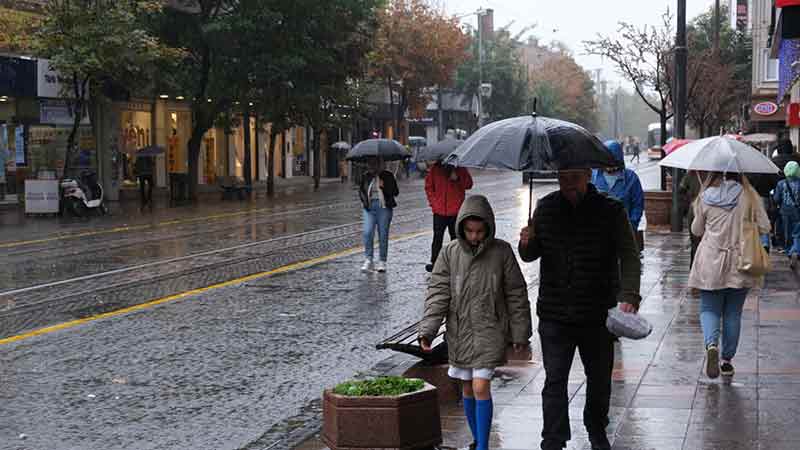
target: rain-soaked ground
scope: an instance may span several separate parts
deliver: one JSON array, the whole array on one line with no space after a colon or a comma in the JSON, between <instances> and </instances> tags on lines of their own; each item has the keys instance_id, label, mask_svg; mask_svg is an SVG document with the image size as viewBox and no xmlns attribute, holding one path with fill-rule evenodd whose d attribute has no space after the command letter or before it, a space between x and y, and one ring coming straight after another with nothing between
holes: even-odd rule
<instances>
[{"instance_id":1,"label":"rain-soaked ground","mask_svg":"<svg viewBox=\"0 0 800 450\"><path fill-rule=\"evenodd\" d=\"M423 267L429 253L430 234L418 234L429 229L429 216L419 213L394 227L388 274L363 274L358 270L362 256L345 250L316 265L207 291L145 309L79 324L65 329L0 345L0 449L259 449L288 447L296 443L299 435L291 430L313 430L319 424L314 402L326 386L384 365L391 352L373 350L376 342L420 318L426 277ZM494 177L483 188L497 206L499 236L514 242L527 212L526 190L520 187L518 175ZM652 285L662 282L673 268L685 264L685 255L674 248L666 250L656 247L647 250L647 281ZM697 360L696 333L684 336L684 358ZM534 265L522 265L534 296L537 270ZM683 279L677 275L662 298L671 292L677 298ZM657 348L652 346L631 357L647 360ZM255 239L243 232L239 243ZM71 245L81 246L85 238L76 238ZM57 248L70 246L58 240ZM539 195L552 187L541 186Z\"/></svg>"}]
</instances>

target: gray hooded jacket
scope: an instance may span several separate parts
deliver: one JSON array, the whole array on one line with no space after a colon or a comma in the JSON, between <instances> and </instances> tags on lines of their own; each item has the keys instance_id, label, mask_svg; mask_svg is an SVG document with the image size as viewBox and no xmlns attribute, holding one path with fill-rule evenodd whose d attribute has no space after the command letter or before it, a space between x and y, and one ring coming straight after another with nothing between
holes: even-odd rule
<instances>
[{"instance_id":1,"label":"gray hooded jacket","mask_svg":"<svg viewBox=\"0 0 800 450\"><path fill-rule=\"evenodd\" d=\"M450 364L464 368L495 368L506 363L505 350L509 343L527 343L532 334L531 312L526 283L510 244L495 237L495 221L493 212L487 198L476 195L467 198L460 209L456 222L458 239L450 242L443 250L437 259L429 284L424 315L419 328L419 336L432 340L443 320L447 319L447 339ZM465 218L480 217L488 226L487 238L477 248L473 248L465 238L463 231Z\"/></svg>"}]
</instances>

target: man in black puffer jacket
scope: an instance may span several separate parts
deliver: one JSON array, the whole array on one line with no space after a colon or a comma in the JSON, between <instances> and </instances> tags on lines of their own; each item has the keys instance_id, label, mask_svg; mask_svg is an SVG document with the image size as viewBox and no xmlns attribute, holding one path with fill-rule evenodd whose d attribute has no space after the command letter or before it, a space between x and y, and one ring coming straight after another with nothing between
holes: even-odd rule
<instances>
[{"instance_id":1,"label":"man in black puffer jacket","mask_svg":"<svg viewBox=\"0 0 800 450\"><path fill-rule=\"evenodd\" d=\"M540 281L537 312L546 379L543 391L544 428L542 434L542 450L563 449L570 438L567 385L574 354L577 347L587 375L587 399L584 411L584 421L593 449L610 449L605 429L609 422L608 417L614 354L613 337L606 328L607 311L621 301L620 309L627 312L636 312L641 299L639 295L641 268L637 244L623 204L602 195L590 183L591 171L587 169L571 169L558 171L560 190L541 199L528 226L523 229L520 236L519 252L523 261L530 262L540 258Z\"/></svg>"}]
</instances>

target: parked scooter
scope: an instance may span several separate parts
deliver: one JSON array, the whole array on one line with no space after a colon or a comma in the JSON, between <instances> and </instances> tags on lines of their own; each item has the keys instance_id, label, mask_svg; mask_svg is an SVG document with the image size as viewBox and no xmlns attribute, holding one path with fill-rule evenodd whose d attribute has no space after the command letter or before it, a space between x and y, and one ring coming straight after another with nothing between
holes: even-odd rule
<instances>
[{"instance_id":1,"label":"parked scooter","mask_svg":"<svg viewBox=\"0 0 800 450\"><path fill-rule=\"evenodd\" d=\"M62 210L66 210L74 216L81 217L87 216L91 212L95 211L105 215L108 211L103 201L103 189L97 179L97 174L89 171L82 173L79 179L69 178L62 179L60 185L62 193L61 201L63 206Z\"/></svg>"}]
</instances>

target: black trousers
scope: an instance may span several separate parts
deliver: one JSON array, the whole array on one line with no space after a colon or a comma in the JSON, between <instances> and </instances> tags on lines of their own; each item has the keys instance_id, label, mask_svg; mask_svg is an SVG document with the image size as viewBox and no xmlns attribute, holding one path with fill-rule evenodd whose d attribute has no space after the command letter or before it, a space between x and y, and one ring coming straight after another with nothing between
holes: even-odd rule
<instances>
[{"instance_id":1,"label":"black trousers","mask_svg":"<svg viewBox=\"0 0 800 450\"><path fill-rule=\"evenodd\" d=\"M578 350L587 378L587 396L584 411L584 424L590 436L605 436L605 429L609 423L608 415L609 411L614 354L613 338L604 325L588 327L573 326L551 321L541 320L538 327L541 343L546 380L542 393L543 402L544 424L542 434L544 448L545 443L566 443L571 437L568 410L568 379L576 349Z\"/></svg>"},{"instance_id":2,"label":"black trousers","mask_svg":"<svg viewBox=\"0 0 800 450\"><path fill-rule=\"evenodd\" d=\"M456 232L455 228L457 216L443 216L434 214L433 219L433 227L434 229L432 246L431 251L431 264L435 264L437 258L443 245L445 228L449 231L450 239L453 240L456 238Z\"/></svg>"},{"instance_id":3,"label":"black trousers","mask_svg":"<svg viewBox=\"0 0 800 450\"><path fill-rule=\"evenodd\" d=\"M138 177L140 193L140 199L141 205L152 204L153 179L153 175L139 175Z\"/></svg>"}]
</instances>

